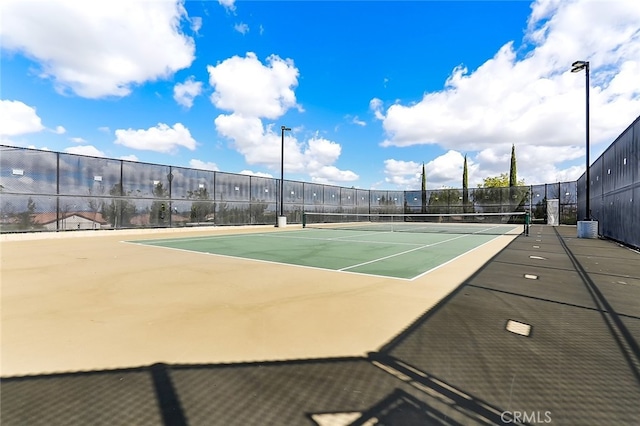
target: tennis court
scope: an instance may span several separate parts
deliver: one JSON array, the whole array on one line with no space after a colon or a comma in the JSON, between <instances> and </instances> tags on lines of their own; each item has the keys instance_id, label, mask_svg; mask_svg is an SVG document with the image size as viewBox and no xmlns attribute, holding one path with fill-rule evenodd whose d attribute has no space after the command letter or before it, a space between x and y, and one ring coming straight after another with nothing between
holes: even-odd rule
<instances>
[{"instance_id":1,"label":"tennis court","mask_svg":"<svg viewBox=\"0 0 640 426\"><path fill-rule=\"evenodd\" d=\"M350 230L303 228L299 225L250 227L211 227L196 229L109 231L3 236L2 282L3 332L2 375L6 376L71 371L87 371L148 365L161 361L175 363L219 363L362 355L384 343L456 288L464 280L523 231L519 225L496 231L505 224L493 224L459 234L438 224L438 232L427 232L423 223L409 232L376 228L378 232L356 230L351 222L322 224L333 229L345 224ZM374 225L364 222L360 229Z\"/></svg>"},{"instance_id":2,"label":"tennis court","mask_svg":"<svg viewBox=\"0 0 640 426\"><path fill-rule=\"evenodd\" d=\"M488 224L480 226L475 225L463 231L459 228L453 232L440 228L439 232L426 230L421 224L419 228L404 227L402 232L384 229L380 232L361 231L363 224L350 225L350 230L332 229L306 229L275 233L269 232L250 234L224 235L189 238L181 238L129 241L136 244L222 256L226 256L314 268L411 280L415 279L471 251L475 250L504 233L515 233L520 227Z\"/></svg>"}]
</instances>

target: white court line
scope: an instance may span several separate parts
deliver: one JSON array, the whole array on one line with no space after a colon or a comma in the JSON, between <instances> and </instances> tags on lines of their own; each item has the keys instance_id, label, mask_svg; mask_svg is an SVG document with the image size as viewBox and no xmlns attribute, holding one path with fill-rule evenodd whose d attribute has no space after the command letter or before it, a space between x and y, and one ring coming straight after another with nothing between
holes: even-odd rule
<instances>
[{"instance_id":1,"label":"white court line","mask_svg":"<svg viewBox=\"0 0 640 426\"><path fill-rule=\"evenodd\" d=\"M448 264L453 262L463 256L481 248L481 247L492 242L497 238L510 235L514 237L517 235L511 234L505 235L498 235L486 242L472 249L466 251L457 256L426 271L410 279L411 282L422 277L433 271L434 271Z\"/></svg>"},{"instance_id":2,"label":"white court line","mask_svg":"<svg viewBox=\"0 0 640 426\"><path fill-rule=\"evenodd\" d=\"M339 241L339 238L351 238L354 236L344 237L327 238L307 237L300 237L275 233L252 233L250 234L238 234L214 236L206 236L187 238L161 239L151 240L124 240L120 242L131 242L149 245L153 245L178 242L182 242L201 241L209 239L224 239L240 237L266 237L286 239L314 240L323 241ZM395 242L369 241L361 240L346 240L357 243L376 244L401 245L406 245L415 246L421 243ZM371 235L369 234L360 234L363 235Z\"/></svg>"},{"instance_id":3,"label":"white court line","mask_svg":"<svg viewBox=\"0 0 640 426\"><path fill-rule=\"evenodd\" d=\"M253 258L219 254L194 250L162 246L151 245L144 243L133 241L123 241L121 243L137 245L159 249L173 250L192 254L196 254L233 259L240 259L240 260L257 262L282 266L286 266L309 269L319 271L339 272L340 273L381 278L385 278L406 281L412 281L414 278L405 278L388 275L364 273L360 272L344 271L337 269L332 269L291 263L272 261Z\"/></svg>"},{"instance_id":4,"label":"white court line","mask_svg":"<svg viewBox=\"0 0 640 426\"><path fill-rule=\"evenodd\" d=\"M222 236L206 236L200 237L157 240L119 241L123 243L133 244L186 252L189 253L197 253L206 255L260 262L265 263L279 265L291 266L315 270L334 271L366 276L387 278L408 281L412 281L455 260L456 259L481 247L503 235L498 235L477 247L467 251L452 259L418 275L412 278L405 278L379 274L372 274L357 272L353 272L348 270L356 267L390 258L447 242L477 234L478 232L482 232L502 226L497 224L496 226L477 231L471 234L462 235L435 243L420 246L409 250L362 263L338 269L333 269L295 264L291 263L271 261L252 258L218 254L187 249L182 249L151 244L154 242L166 242L195 241L209 238L213 239L220 238L231 238L241 236L271 236L273 233L237 234ZM307 231L292 231L297 233ZM282 238L287 238L283 234ZM369 240L365 243L371 243Z\"/></svg>"},{"instance_id":5,"label":"white court line","mask_svg":"<svg viewBox=\"0 0 640 426\"><path fill-rule=\"evenodd\" d=\"M398 253L391 255L385 256L380 258L365 262L343 268L339 269L339 271L343 271L365 265L388 259L415 251L425 248L435 246L444 243L452 241L458 239L467 237L481 231L477 231L476 233L470 234L462 235L435 243L423 245L415 248ZM496 227L484 229L483 231L495 228Z\"/></svg>"}]
</instances>

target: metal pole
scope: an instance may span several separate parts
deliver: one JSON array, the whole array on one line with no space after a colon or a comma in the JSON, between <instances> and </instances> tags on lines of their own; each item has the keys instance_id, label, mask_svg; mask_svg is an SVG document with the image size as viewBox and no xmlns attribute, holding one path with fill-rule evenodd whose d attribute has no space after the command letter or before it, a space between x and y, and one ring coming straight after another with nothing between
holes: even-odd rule
<instances>
[{"instance_id":1,"label":"metal pole","mask_svg":"<svg viewBox=\"0 0 640 426\"><path fill-rule=\"evenodd\" d=\"M56 231L60 231L60 222L61 218L60 211L60 158L60 153L56 153Z\"/></svg>"},{"instance_id":2,"label":"metal pole","mask_svg":"<svg viewBox=\"0 0 640 426\"><path fill-rule=\"evenodd\" d=\"M280 216L284 216L283 209L283 189L284 167L284 136L285 126L281 126L281 168L280 191Z\"/></svg>"},{"instance_id":3,"label":"metal pole","mask_svg":"<svg viewBox=\"0 0 640 426\"><path fill-rule=\"evenodd\" d=\"M589 78L590 71L589 68L589 64L588 60L585 64L586 84L586 220L591 220L590 199L590 129L590 120L589 116L590 108L589 93L590 95Z\"/></svg>"},{"instance_id":4,"label":"metal pole","mask_svg":"<svg viewBox=\"0 0 640 426\"><path fill-rule=\"evenodd\" d=\"M280 216L284 216L284 210L283 206L284 202L284 198L283 194L284 190L284 131L290 131L291 129L285 126L281 126L281 168L280 191Z\"/></svg>"}]
</instances>

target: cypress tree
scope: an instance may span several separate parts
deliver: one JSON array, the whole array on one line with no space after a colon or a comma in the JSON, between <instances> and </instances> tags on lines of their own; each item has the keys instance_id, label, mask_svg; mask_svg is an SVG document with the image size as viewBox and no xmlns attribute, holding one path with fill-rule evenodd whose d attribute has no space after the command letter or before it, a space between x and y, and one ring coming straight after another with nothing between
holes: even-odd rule
<instances>
[{"instance_id":1,"label":"cypress tree","mask_svg":"<svg viewBox=\"0 0 640 426\"><path fill-rule=\"evenodd\" d=\"M509 196L509 202L511 210L513 211L515 207L516 203L516 199L518 196L516 187L518 183L517 182L516 160L515 153L515 147L516 146L512 145L511 158L509 180L509 189L510 187Z\"/></svg>"},{"instance_id":2,"label":"cypress tree","mask_svg":"<svg viewBox=\"0 0 640 426\"><path fill-rule=\"evenodd\" d=\"M469 205L468 207L469 202L468 185L468 175L467 160L467 156L465 153L464 159L462 183L463 189L463 212L467 213L469 210Z\"/></svg>"},{"instance_id":3,"label":"cypress tree","mask_svg":"<svg viewBox=\"0 0 640 426\"><path fill-rule=\"evenodd\" d=\"M512 187L517 186L517 171L516 164L515 147L516 146L512 145L511 158L510 171L509 182L509 186Z\"/></svg>"}]
</instances>

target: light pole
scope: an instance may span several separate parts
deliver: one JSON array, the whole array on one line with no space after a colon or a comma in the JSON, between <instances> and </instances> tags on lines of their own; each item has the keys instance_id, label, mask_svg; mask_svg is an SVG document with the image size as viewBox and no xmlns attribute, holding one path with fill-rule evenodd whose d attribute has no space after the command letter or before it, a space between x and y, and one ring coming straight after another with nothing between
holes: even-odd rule
<instances>
[{"instance_id":1,"label":"light pole","mask_svg":"<svg viewBox=\"0 0 640 426\"><path fill-rule=\"evenodd\" d=\"M591 221L590 198L590 151L589 120L589 109L590 111L589 102L589 61L576 61L572 64L571 73L581 72L584 68L586 77L586 176L586 220Z\"/></svg>"},{"instance_id":2,"label":"light pole","mask_svg":"<svg viewBox=\"0 0 640 426\"><path fill-rule=\"evenodd\" d=\"M284 131L291 131L291 128L287 128L286 126L281 126L281 169L280 192L280 217L284 217L284 210L283 206L284 202ZM277 224L280 225L280 222Z\"/></svg>"}]
</instances>

